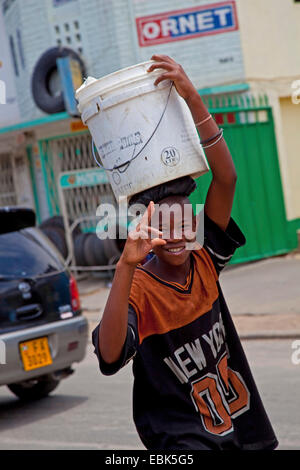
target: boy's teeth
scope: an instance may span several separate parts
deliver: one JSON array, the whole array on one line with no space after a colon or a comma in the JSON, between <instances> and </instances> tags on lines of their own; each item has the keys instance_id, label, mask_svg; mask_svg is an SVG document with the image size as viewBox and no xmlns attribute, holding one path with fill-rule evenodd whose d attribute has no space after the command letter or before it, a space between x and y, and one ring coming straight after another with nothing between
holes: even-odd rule
<instances>
[{"instance_id":1,"label":"boy's teeth","mask_svg":"<svg viewBox=\"0 0 300 470\"><path fill-rule=\"evenodd\" d=\"M181 248L173 248L167 250L170 252L178 252L182 250L182 246Z\"/></svg>"}]
</instances>

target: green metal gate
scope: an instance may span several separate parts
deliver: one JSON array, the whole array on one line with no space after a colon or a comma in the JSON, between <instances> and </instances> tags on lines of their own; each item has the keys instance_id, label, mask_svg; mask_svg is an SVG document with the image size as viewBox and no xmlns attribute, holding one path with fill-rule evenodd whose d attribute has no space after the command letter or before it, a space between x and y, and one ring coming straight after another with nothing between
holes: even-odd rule
<instances>
[{"instance_id":1,"label":"green metal gate","mask_svg":"<svg viewBox=\"0 0 300 470\"><path fill-rule=\"evenodd\" d=\"M9 153L1 153L0 156L0 207L2 206L17 205L17 196L15 180L14 175L14 161Z\"/></svg>"},{"instance_id":2,"label":"green metal gate","mask_svg":"<svg viewBox=\"0 0 300 470\"><path fill-rule=\"evenodd\" d=\"M46 191L49 216L61 214L61 210L58 192L58 182L61 172L64 172L89 169L93 168L98 169L91 152L91 137L88 131L75 135L56 138L50 138L39 142L39 146ZM65 203L69 218L73 221L84 216L95 216L97 207L101 203L110 203L114 204L114 198L109 182L93 186L71 187L65 193ZM82 222L80 225L82 230L93 230L95 222Z\"/></svg>"},{"instance_id":3,"label":"green metal gate","mask_svg":"<svg viewBox=\"0 0 300 470\"><path fill-rule=\"evenodd\" d=\"M206 100L206 104L218 125L224 129L224 136L232 154L238 177L232 215L246 236L247 241L246 245L238 250L232 261L234 263L243 262L285 253L297 247L297 237L296 232L291 230L286 216L280 174L272 111L266 96L256 99L245 96L237 96L233 98L211 98ZM192 203L204 203L206 194L211 180L211 174L209 173L197 179L197 189L191 197Z\"/></svg>"}]
</instances>

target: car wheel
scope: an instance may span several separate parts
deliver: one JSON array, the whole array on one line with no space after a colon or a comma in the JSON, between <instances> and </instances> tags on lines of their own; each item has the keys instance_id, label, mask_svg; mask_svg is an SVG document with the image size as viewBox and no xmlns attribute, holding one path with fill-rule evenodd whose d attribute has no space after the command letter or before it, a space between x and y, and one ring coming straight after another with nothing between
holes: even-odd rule
<instances>
[{"instance_id":1,"label":"car wheel","mask_svg":"<svg viewBox=\"0 0 300 470\"><path fill-rule=\"evenodd\" d=\"M60 380L56 380L52 378L53 379L37 379L19 383L7 385L10 391L22 400L27 401L33 400L37 400L47 396L51 392L60 384Z\"/></svg>"}]
</instances>

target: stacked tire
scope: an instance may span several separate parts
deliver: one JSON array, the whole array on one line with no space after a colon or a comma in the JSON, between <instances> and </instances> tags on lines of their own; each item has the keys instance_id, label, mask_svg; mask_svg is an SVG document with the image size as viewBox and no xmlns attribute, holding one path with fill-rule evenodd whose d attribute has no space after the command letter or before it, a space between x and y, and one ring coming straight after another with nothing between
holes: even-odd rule
<instances>
[{"instance_id":1,"label":"stacked tire","mask_svg":"<svg viewBox=\"0 0 300 470\"><path fill-rule=\"evenodd\" d=\"M123 245L116 240L110 239L99 239L95 233L82 233L76 237L74 243L74 253L77 266L103 266L117 262L120 257L123 247Z\"/></svg>"},{"instance_id":2,"label":"stacked tire","mask_svg":"<svg viewBox=\"0 0 300 470\"><path fill-rule=\"evenodd\" d=\"M66 240L64 224L62 216L54 216L47 219L40 224L40 229L50 240L56 247L65 260L68 255L68 250ZM76 238L81 232L79 227L77 225L73 233L73 238Z\"/></svg>"},{"instance_id":3,"label":"stacked tire","mask_svg":"<svg viewBox=\"0 0 300 470\"><path fill-rule=\"evenodd\" d=\"M99 239L95 233L90 232L86 233L82 233L78 226L73 230L73 244L76 266L103 266L116 263L120 257L125 244L125 240L119 239ZM68 255L68 250L66 241L64 224L62 216L54 216L45 220L40 226L40 228L44 234L48 237L60 252L62 256L66 259Z\"/></svg>"}]
</instances>

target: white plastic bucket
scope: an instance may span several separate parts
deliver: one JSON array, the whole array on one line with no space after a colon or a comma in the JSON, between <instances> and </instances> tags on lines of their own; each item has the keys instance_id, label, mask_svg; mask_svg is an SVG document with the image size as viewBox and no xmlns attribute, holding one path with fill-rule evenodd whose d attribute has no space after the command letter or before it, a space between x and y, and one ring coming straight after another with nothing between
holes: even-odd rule
<instances>
[{"instance_id":1,"label":"white plastic bucket","mask_svg":"<svg viewBox=\"0 0 300 470\"><path fill-rule=\"evenodd\" d=\"M129 197L148 188L189 174L195 178L208 171L208 167L190 111L186 103L178 94L175 88L169 80L161 82L158 86L154 86L155 79L162 71L147 72L152 60L113 73L97 80L90 76L76 92L78 107L83 123L87 125L94 141L102 164L106 171L116 198L123 196Z\"/></svg>"}]
</instances>

